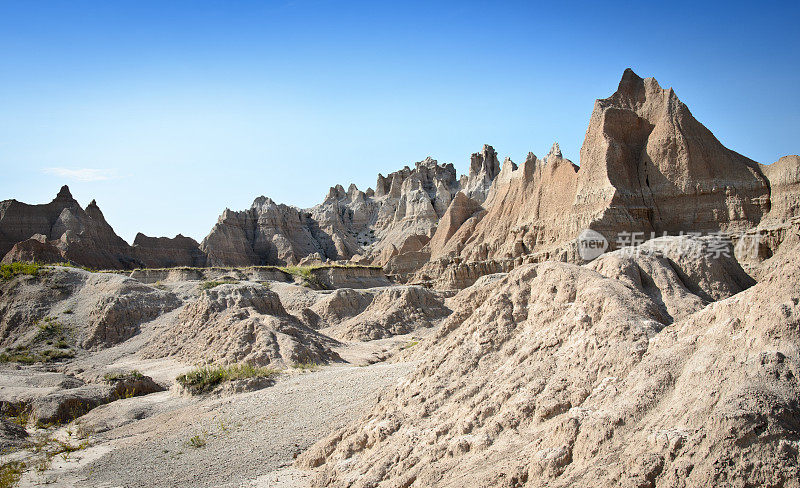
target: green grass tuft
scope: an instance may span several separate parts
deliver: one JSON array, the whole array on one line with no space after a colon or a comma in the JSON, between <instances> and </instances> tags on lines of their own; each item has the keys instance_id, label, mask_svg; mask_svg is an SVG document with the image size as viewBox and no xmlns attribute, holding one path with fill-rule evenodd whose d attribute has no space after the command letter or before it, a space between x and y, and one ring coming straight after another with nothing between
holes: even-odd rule
<instances>
[{"instance_id":1,"label":"green grass tuft","mask_svg":"<svg viewBox=\"0 0 800 488\"><path fill-rule=\"evenodd\" d=\"M66 262L61 262L48 264L48 267L66 267L78 269L94 273L100 272L99 270L92 268L84 266L68 261Z\"/></svg>"},{"instance_id":2,"label":"green grass tuft","mask_svg":"<svg viewBox=\"0 0 800 488\"><path fill-rule=\"evenodd\" d=\"M0 265L0 279L6 281L20 275L38 276L41 266L35 263L25 262L12 262L14 263Z\"/></svg>"},{"instance_id":3,"label":"green grass tuft","mask_svg":"<svg viewBox=\"0 0 800 488\"><path fill-rule=\"evenodd\" d=\"M215 366L211 365L203 366L199 366L192 370L177 377L176 381L193 393L203 393L208 392L224 382L249 378L272 378L278 374L279 370L263 367L259 367L246 363L241 364L222 366Z\"/></svg>"},{"instance_id":4,"label":"green grass tuft","mask_svg":"<svg viewBox=\"0 0 800 488\"><path fill-rule=\"evenodd\" d=\"M62 338L64 334L64 326L58 322L56 318L52 317L45 317L44 319L35 321L34 324L39 330L33 340L35 342L40 342L50 340L56 338Z\"/></svg>"},{"instance_id":5,"label":"green grass tuft","mask_svg":"<svg viewBox=\"0 0 800 488\"><path fill-rule=\"evenodd\" d=\"M40 362L46 363L72 358L76 355L69 345L66 328L53 317L45 317L44 319L33 321L38 330L29 343L11 348L0 353L0 363L8 363L31 364Z\"/></svg>"},{"instance_id":6,"label":"green grass tuft","mask_svg":"<svg viewBox=\"0 0 800 488\"><path fill-rule=\"evenodd\" d=\"M201 290L208 290L224 284L235 284L239 282L232 280L222 280L220 281L207 281L201 284L200 287Z\"/></svg>"},{"instance_id":7,"label":"green grass tuft","mask_svg":"<svg viewBox=\"0 0 800 488\"><path fill-rule=\"evenodd\" d=\"M303 285L307 286L311 288L325 289L327 288L323 282L314 274L314 270L319 269L332 267L333 266L312 265L310 266L287 266L279 268L281 270L293 276L299 277L302 281Z\"/></svg>"},{"instance_id":8,"label":"green grass tuft","mask_svg":"<svg viewBox=\"0 0 800 488\"><path fill-rule=\"evenodd\" d=\"M11 461L0 466L0 488L10 488L16 485L19 481L24 471L26 466L23 462L17 461Z\"/></svg>"},{"instance_id":9,"label":"green grass tuft","mask_svg":"<svg viewBox=\"0 0 800 488\"><path fill-rule=\"evenodd\" d=\"M198 434L191 437L187 443L188 447L198 448L202 448L206 446L206 442L205 437Z\"/></svg>"}]
</instances>

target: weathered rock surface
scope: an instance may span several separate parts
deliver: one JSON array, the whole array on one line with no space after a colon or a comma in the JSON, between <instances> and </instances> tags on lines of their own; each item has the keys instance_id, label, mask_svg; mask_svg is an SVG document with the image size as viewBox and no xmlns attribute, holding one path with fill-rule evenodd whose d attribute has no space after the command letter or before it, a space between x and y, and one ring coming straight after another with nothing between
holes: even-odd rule
<instances>
[{"instance_id":1,"label":"weathered rock surface","mask_svg":"<svg viewBox=\"0 0 800 488\"><path fill-rule=\"evenodd\" d=\"M75 377L58 373L13 370L4 372L0 385L0 403L3 413L10 415L29 414L29 420L41 424L57 424L72 421L98 406L124 398L145 395L165 389L153 381L150 377L139 374L135 375L121 375L112 381L105 381L99 377L96 382L87 383Z\"/></svg>"},{"instance_id":2,"label":"weathered rock surface","mask_svg":"<svg viewBox=\"0 0 800 488\"><path fill-rule=\"evenodd\" d=\"M297 460L300 466L319 467L314 486L718 486L722 484L793 486L798 476L797 440L800 422L797 343L800 338L800 265L796 254L787 256L778 269L752 288L711 304L670 324L662 306L631 284L630 276L623 272L620 280L606 278L588 268L552 262L522 266L492 282L481 281L450 301L458 306L431 342L418 370L395 389L386 391L368 415L323 440ZM652 281L679 282L663 274Z\"/></svg>"},{"instance_id":3,"label":"weathered rock surface","mask_svg":"<svg viewBox=\"0 0 800 488\"><path fill-rule=\"evenodd\" d=\"M33 345L40 341L64 339L69 345L87 349L95 349L109 347L133 337L138 331L139 325L179 306L182 302L173 294L147 286L136 280L113 273L93 273L78 269L57 267L41 271L39 276L20 276L8 282L0 283L0 343L4 347ZM49 337L42 337L45 332Z\"/></svg>"},{"instance_id":4,"label":"weathered rock surface","mask_svg":"<svg viewBox=\"0 0 800 488\"><path fill-rule=\"evenodd\" d=\"M30 205L13 200L0 201L0 254L5 255L19 242L26 241L37 235L42 236L52 245L37 246L29 242L16 252L28 257L33 252L42 251L42 255L34 254L39 259L54 259L53 246L60 252L59 260L64 258L81 263L91 263L95 266L105 268L120 268L130 265L129 247L125 241L118 237L105 219L97 204L93 200L84 210L72 196L67 186L63 186L53 201L42 205Z\"/></svg>"},{"instance_id":5,"label":"weathered rock surface","mask_svg":"<svg viewBox=\"0 0 800 488\"><path fill-rule=\"evenodd\" d=\"M44 263L70 262L98 269L127 269L140 267L205 266L205 257L194 240L179 235L174 238L153 238L138 234L133 246L129 246L123 239L116 235L94 200L84 210L72 196L67 186L63 186L53 201L42 205L30 205L13 200L0 201L0 255L5 263L16 261L34 261Z\"/></svg>"},{"instance_id":6,"label":"weathered rock surface","mask_svg":"<svg viewBox=\"0 0 800 488\"><path fill-rule=\"evenodd\" d=\"M740 231L758 224L769 208L769 188L767 180L756 163L722 146L712 133L695 119L671 89L663 90L653 78L643 80L627 69L615 95L596 103L582 149L580 168L563 158L557 143L541 162L532 153L517 170L509 164L502 177L497 178L484 205L486 212L478 221L466 221L450 238L444 247L438 246L432 257L455 256L466 262L515 259L542 253L548 258L558 257L551 253L577 237L583 229L592 228L604 234L614 248L621 232L640 232L644 235L687 232ZM433 275L438 265L433 262L420 273Z\"/></svg>"},{"instance_id":7,"label":"weathered rock surface","mask_svg":"<svg viewBox=\"0 0 800 488\"><path fill-rule=\"evenodd\" d=\"M461 178L461 187L466 196L479 204L483 203L486 198L493 181L500 172L500 167L496 152L492 146L484 145L481 152L472 154L470 160L469 174Z\"/></svg>"},{"instance_id":8,"label":"weathered rock surface","mask_svg":"<svg viewBox=\"0 0 800 488\"><path fill-rule=\"evenodd\" d=\"M444 304L443 299L431 291L419 286L394 286L381 291L362 312L334 326L326 332L339 339L364 341L390 337L394 335L410 333L419 328L428 328L437 324L451 312Z\"/></svg>"},{"instance_id":9,"label":"weathered rock surface","mask_svg":"<svg viewBox=\"0 0 800 488\"><path fill-rule=\"evenodd\" d=\"M161 237L149 237L139 232L134 239L133 248L135 258L142 267L153 268L174 267L178 266L199 267L206 266L206 255L199 249L199 245L194 239L180 235L173 238Z\"/></svg>"},{"instance_id":10,"label":"weathered rock surface","mask_svg":"<svg viewBox=\"0 0 800 488\"><path fill-rule=\"evenodd\" d=\"M760 167L770 183L770 210L766 218L776 220L783 220L800 216L800 156L791 155L782 157L776 162L770 165Z\"/></svg>"},{"instance_id":11,"label":"weathered rock surface","mask_svg":"<svg viewBox=\"0 0 800 488\"><path fill-rule=\"evenodd\" d=\"M29 435L23 427L4 418L0 418L0 455L9 452L14 448L22 446L25 442Z\"/></svg>"},{"instance_id":12,"label":"weathered rock surface","mask_svg":"<svg viewBox=\"0 0 800 488\"><path fill-rule=\"evenodd\" d=\"M581 168L576 202L586 206L599 205L603 212L593 228L614 235L629 222L635 222L644 231L677 233L693 231L742 230L757 224L769 209L769 188L767 180L756 163L724 147L709 130L694 118L672 89L662 89L653 78L642 79L629 69L624 74L616 93L610 97L596 102L581 152Z\"/></svg>"},{"instance_id":13,"label":"weathered rock surface","mask_svg":"<svg viewBox=\"0 0 800 488\"><path fill-rule=\"evenodd\" d=\"M431 258L436 259L440 257L444 254L446 245L450 239L462 226L465 222L481 209L480 204L475 200L468 197L462 192L458 192L439 222L437 229L429 244Z\"/></svg>"},{"instance_id":14,"label":"weathered rock surface","mask_svg":"<svg viewBox=\"0 0 800 488\"><path fill-rule=\"evenodd\" d=\"M262 196L256 199L250 208L239 213L226 209L220 217L217 223L201 244L201 248L207 255L207 265L242 266L257 265L296 264L305 256L315 253L327 256L332 247L329 237L320 232L315 222L308 213L297 208L275 203L270 199Z\"/></svg>"},{"instance_id":15,"label":"weathered rock surface","mask_svg":"<svg viewBox=\"0 0 800 488\"><path fill-rule=\"evenodd\" d=\"M322 321L321 324L334 324L362 313L372 302L374 298L374 292L364 291L347 288L342 288L336 290L320 299L309 309Z\"/></svg>"},{"instance_id":16,"label":"weathered rock surface","mask_svg":"<svg viewBox=\"0 0 800 488\"><path fill-rule=\"evenodd\" d=\"M20 261L27 262L56 263L68 260L63 253L52 243L48 241L45 236L38 234L28 239L14 244L10 251L8 251L2 259L2 264L8 264Z\"/></svg>"},{"instance_id":17,"label":"weathered rock surface","mask_svg":"<svg viewBox=\"0 0 800 488\"><path fill-rule=\"evenodd\" d=\"M242 212L226 211L201 245L211 265L296 264L313 255L313 262L331 260L348 260L357 255L359 263L385 264L393 255L419 251L433 235L440 219L463 184L470 186L467 190L478 202L484 199L492 180L499 171L494 150L487 145L482 152L474 155L470 175L458 180L452 164L441 165L429 158L387 176L379 175L374 191L362 192L353 184L346 190L340 185L332 187L322 203L306 211L276 204L267 198L259 197L251 208Z\"/></svg>"},{"instance_id":18,"label":"weathered rock surface","mask_svg":"<svg viewBox=\"0 0 800 488\"><path fill-rule=\"evenodd\" d=\"M717 237L672 236L653 239L640 246L618 250L602 255L587 266L604 276L622 281L643 292L662 309L663 313L675 320L679 320L705 307L709 302L730 297L752 286L755 282L736 261L732 244Z\"/></svg>"},{"instance_id":19,"label":"weathered rock surface","mask_svg":"<svg viewBox=\"0 0 800 488\"><path fill-rule=\"evenodd\" d=\"M334 340L318 333L287 313L276 293L259 284L245 282L237 284L223 284L202 292L196 300L187 304L171 328L160 334L144 349L144 356L150 358L173 356L191 363L250 363L256 365L288 366L295 363L326 363L339 360L338 355L329 348L338 344Z\"/></svg>"}]
</instances>

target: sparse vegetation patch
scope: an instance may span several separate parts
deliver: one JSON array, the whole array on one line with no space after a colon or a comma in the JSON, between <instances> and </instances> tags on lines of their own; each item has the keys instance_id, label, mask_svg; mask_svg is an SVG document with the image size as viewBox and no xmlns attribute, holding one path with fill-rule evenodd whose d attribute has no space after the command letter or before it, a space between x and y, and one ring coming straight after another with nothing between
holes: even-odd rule
<instances>
[{"instance_id":1,"label":"sparse vegetation patch","mask_svg":"<svg viewBox=\"0 0 800 488\"><path fill-rule=\"evenodd\" d=\"M197 448L201 448L206 446L206 442L205 437L198 434L191 437L187 443L189 447Z\"/></svg>"},{"instance_id":2,"label":"sparse vegetation patch","mask_svg":"<svg viewBox=\"0 0 800 488\"><path fill-rule=\"evenodd\" d=\"M10 488L16 485L20 479L26 467L24 463L19 461L12 461L1 465L0 468L0 488Z\"/></svg>"},{"instance_id":3,"label":"sparse vegetation patch","mask_svg":"<svg viewBox=\"0 0 800 488\"><path fill-rule=\"evenodd\" d=\"M53 263L48 265L48 267L65 267L79 269L86 271L95 273L100 271L95 269L77 264L72 262L61 262L57 263Z\"/></svg>"},{"instance_id":4,"label":"sparse vegetation patch","mask_svg":"<svg viewBox=\"0 0 800 488\"><path fill-rule=\"evenodd\" d=\"M103 378L105 382L112 383L120 381L143 379L144 375L140 371L136 370L132 370L130 371L125 371L106 373Z\"/></svg>"},{"instance_id":5,"label":"sparse vegetation patch","mask_svg":"<svg viewBox=\"0 0 800 488\"><path fill-rule=\"evenodd\" d=\"M0 363L10 363L31 364L39 362L51 362L71 358L75 355L68 342L68 331L55 317L45 317L44 319L33 321L38 330L36 334L29 343L7 349L0 354Z\"/></svg>"},{"instance_id":6,"label":"sparse vegetation patch","mask_svg":"<svg viewBox=\"0 0 800 488\"><path fill-rule=\"evenodd\" d=\"M327 288L314 273L314 270L325 267L326 266L287 266L279 268L279 269L293 276L300 278L303 284L311 288L316 288L323 289Z\"/></svg>"},{"instance_id":7,"label":"sparse vegetation patch","mask_svg":"<svg viewBox=\"0 0 800 488\"><path fill-rule=\"evenodd\" d=\"M209 392L222 383L229 381L251 378L271 378L277 375L280 371L275 369L255 366L246 363L241 364L221 366L207 365L203 366L199 366L188 372L177 377L176 381L192 393L196 394Z\"/></svg>"},{"instance_id":8,"label":"sparse vegetation patch","mask_svg":"<svg viewBox=\"0 0 800 488\"><path fill-rule=\"evenodd\" d=\"M201 284L200 287L203 290L208 290L224 284L234 284L238 282L234 280L221 280L219 281L207 281Z\"/></svg>"},{"instance_id":9,"label":"sparse vegetation patch","mask_svg":"<svg viewBox=\"0 0 800 488\"><path fill-rule=\"evenodd\" d=\"M23 262L16 262L9 264L4 264L0 265L0 279L6 281L20 275L38 276L41 266L35 263Z\"/></svg>"}]
</instances>

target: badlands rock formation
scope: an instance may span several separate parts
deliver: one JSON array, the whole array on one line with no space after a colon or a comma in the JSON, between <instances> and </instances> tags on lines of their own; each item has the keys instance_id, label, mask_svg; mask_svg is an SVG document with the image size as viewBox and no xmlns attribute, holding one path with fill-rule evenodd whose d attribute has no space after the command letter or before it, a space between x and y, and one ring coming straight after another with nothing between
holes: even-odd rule
<instances>
[{"instance_id":1,"label":"badlands rock formation","mask_svg":"<svg viewBox=\"0 0 800 488\"><path fill-rule=\"evenodd\" d=\"M452 312L443 304L443 299L427 289L417 286L400 286L390 288L378 294L362 312L333 326L328 332L334 337L346 340L353 340L364 341L389 337L396 335L406 334L422 328L431 328Z\"/></svg>"},{"instance_id":2,"label":"badlands rock formation","mask_svg":"<svg viewBox=\"0 0 800 488\"><path fill-rule=\"evenodd\" d=\"M42 205L30 205L13 200L0 201L0 254L29 258L31 253L40 252L50 260L60 254L60 262L69 260L79 263L90 263L100 268L120 268L130 264L131 259L127 243L116 235L94 200L84 210L72 196L67 186L63 186L53 201ZM39 243L25 242L30 239L34 239ZM13 249L16 243L22 243L17 249Z\"/></svg>"},{"instance_id":3,"label":"badlands rock formation","mask_svg":"<svg viewBox=\"0 0 800 488\"><path fill-rule=\"evenodd\" d=\"M796 155L782 157L773 164L766 166L761 166L762 171L767 178L771 187L770 198L770 211L766 217L773 220L783 220L800 215L800 157Z\"/></svg>"},{"instance_id":4,"label":"badlands rock formation","mask_svg":"<svg viewBox=\"0 0 800 488\"><path fill-rule=\"evenodd\" d=\"M138 265L148 268L156 268L184 266L189 267L202 267L206 265L206 257L199 248L199 244L193 239L179 234L174 238L160 237L149 237L139 232L134 239L133 247L134 255Z\"/></svg>"},{"instance_id":5,"label":"badlands rock formation","mask_svg":"<svg viewBox=\"0 0 800 488\"><path fill-rule=\"evenodd\" d=\"M770 183L758 164L722 146L712 133L696 120L672 89L662 89L653 78L643 79L627 69L616 92L610 97L596 102L581 152L581 168L563 158L557 144L542 161L531 154L519 168L510 167L494 183L485 206L485 214L477 213L447 240L431 249L433 259L419 275L420 279L441 276L450 265L487 261L535 262L547 259L580 261L571 244L583 229L593 229L602 233L614 248L621 233L638 233L642 236L696 232L740 232L757 225L770 210ZM796 181L794 158L783 158L781 166L771 171L780 187L791 187ZM778 190L775 207L785 209L784 216L795 214L796 208ZM456 287L468 285L470 281L450 284Z\"/></svg>"},{"instance_id":6,"label":"badlands rock formation","mask_svg":"<svg viewBox=\"0 0 800 488\"><path fill-rule=\"evenodd\" d=\"M137 334L139 325L179 306L179 300L175 295L146 285L134 279L111 273L91 273L81 270L65 268L54 268L39 276L21 276L11 282L0 282L0 346L7 347L27 346L43 332L50 330L55 335L44 339L65 339L66 346L93 349L109 347L124 341ZM47 327L51 318L53 326Z\"/></svg>"},{"instance_id":7,"label":"badlands rock formation","mask_svg":"<svg viewBox=\"0 0 800 488\"><path fill-rule=\"evenodd\" d=\"M136 236L133 246L129 246L123 239L117 236L94 200L84 210L72 196L68 187L64 185L51 203L40 205L29 205L13 200L0 201L0 255L4 264L16 261L34 261L46 263L70 262L99 269L125 269L137 267L205 266L206 260L195 240L179 235L174 238L151 238L140 233Z\"/></svg>"},{"instance_id":8,"label":"badlands rock formation","mask_svg":"<svg viewBox=\"0 0 800 488\"><path fill-rule=\"evenodd\" d=\"M645 284L622 272L619 279L607 278L589 268L554 262L522 266L495 281L477 283L452 302L459 304L424 350L422 366L396 389L386 391L369 414L334 433L299 458L298 466L319 468L313 486L717 486L721 484L795 486L798 474L799 367L797 344L800 339L799 272L796 250L779 268L754 287L706 306L691 291L679 273L664 273ZM688 313L674 323L652 296L656 289L674 305L689 305ZM703 263L692 263L698 275L709 275Z\"/></svg>"},{"instance_id":9,"label":"badlands rock formation","mask_svg":"<svg viewBox=\"0 0 800 488\"><path fill-rule=\"evenodd\" d=\"M672 92L627 70L613 96L596 102L578 165L564 158L557 143L542 160L530 153L521 164L500 160L489 145L471 157L469 173L458 179L454 167L429 158L378 179L375 190L335 185L320 205L303 211L260 196L247 211L225 211L202 244L179 235L173 239L137 235L132 247L115 235L94 202L82 210L65 187L49 205L0 202L0 248L5 260L72 261L96 267L149 269L110 273L63 267L3 267L0 292L0 444L0 464L25 460L25 486L57 476L62 486L274 486L309 479L312 486L384 487L751 486L800 487L800 158L790 155L766 167L723 147ZM268 366L281 372L215 384L206 396L179 395L175 377L195 366ZM86 440L96 449L48 467L41 459L88 425L98 430ZM575 240L584 228L599 231L611 242L608 251L585 264ZM648 242L625 248L618 239L633 231ZM70 422L64 428L40 422Z\"/></svg>"},{"instance_id":10,"label":"badlands rock formation","mask_svg":"<svg viewBox=\"0 0 800 488\"><path fill-rule=\"evenodd\" d=\"M440 288L461 289L487 273L507 271L523 263L555 259L581 263L573 242L584 228L599 231L610 241L612 250L630 232L645 236L694 232L726 232L737 235L764 222L780 223L800 212L797 191L800 180L798 156L786 156L770 166L761 165L724 147L692 114L671 89L662 89L654 78L642 79L628 68L613 96L596 101L580 154L580 167L563 157L557 143L542 160L530 153L519 166L507 158L501 167L495 150L487 145L471 156L468 174L458 178L454 167L429 158L385 176L379 174L374 191L335 185L321 204L306 210L276 203L266 197L258 197L250 208L242 211L225 210L201 245L180 235L173 239L137 236L132 248L115 235L95 204L82 211L65 187L53 203L35 206L7 200L0 205L0 252L7 261L37 258L44 261L65 260L100 268L210 266L290 265L342 260L383 266L397 280L432 284Z\"/></svg>"},{"instance_id":11,"label":"badlands rock formation","mask_svg":"<svg viewBox=\"0 0 800 488\"><path fill-rule=\"evenodd\" d=\"M256 365L288 366L297 363L326 363L340 359L329 347L336 345L336 341L308 328L286 312L277 294L258 284L244 283L240 284L224 284L202 292L199 298L185 307L171 328L156 337L144 352L145 357L158 357L173 356L191 363L248 363Z\"/></svg>"}]
</instances>

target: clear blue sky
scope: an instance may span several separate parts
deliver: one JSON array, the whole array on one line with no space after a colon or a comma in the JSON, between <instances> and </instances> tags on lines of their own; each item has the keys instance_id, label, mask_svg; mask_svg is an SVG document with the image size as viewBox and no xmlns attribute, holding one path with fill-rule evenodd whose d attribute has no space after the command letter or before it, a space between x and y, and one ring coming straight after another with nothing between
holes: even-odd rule
<instances>
[{"instance_id":1,"label":"clear blue sky","mask_svg":"<svg viewBox=\"0 0 800 488\"><path fill-rule=\"evenodd\" d=\"M31 203L48 202L65 182L83 206L95 197L109 222L129 243L138 230L150 235L184 234L202 240L224 208L244 209L260 194L304 208L318 203L332 184L373 186L378 172L387 173L430 155L465 172L470 154L487 142L519 163L529 150L542 157L556 139L567 157L576 162L594 100L612 94L625 67L672 87L693 112L727 146L765 164L800 150L800 9L797 2L623 2L365 2L297 1L270 2L224 1L0 1L0 199L14 198Z\"/></svg>"}]
</instances>

